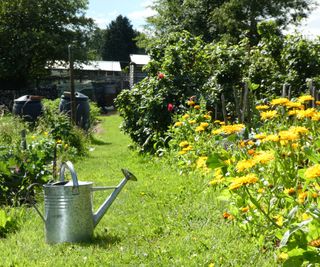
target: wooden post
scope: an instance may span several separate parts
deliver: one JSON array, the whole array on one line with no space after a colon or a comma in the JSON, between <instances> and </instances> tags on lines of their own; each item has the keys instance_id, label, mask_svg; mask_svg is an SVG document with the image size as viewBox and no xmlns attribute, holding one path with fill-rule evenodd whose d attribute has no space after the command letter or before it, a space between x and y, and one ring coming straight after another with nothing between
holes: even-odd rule
<instances>
[{"instance_id":1,"label":"wooden post","mask_svg":"<svg viewBox=\"0 0 320 267\"><path fill-rule=\"evenodd\" d=\"M221 100L222 108L223 118L226 125L227 123L227 115L225 103L225 98L223 92L221 95Z\"/></svg>"},{"instance_id":2,"label":"wooden post","mask_svg":"<svg viewBox=\"0 0 320 267\"><path fill-rule=\"evenodd\" d=\"M240 105L239 100L238 94L237 90L235 86L233 86L232 88L233 90L233 92L235 103L236 114L239 122L241 119Z\"/></svg>"},{"instance_id":3,"label":"wooden post","mask_svg":"<svg viewBox=\"0 0 320 267\"><path fill-rule=\"evenodd\" d=\"M282 89L282 97L286 97L287 95L286 91L287 87L287 85L288 84L284 83Z\"/></svg>"},{"instance_id":4,"label":"wooden post","mask_svg":"<svg viewBox=\"0 0 320 267\"><path fill-rule=\"evenodd\" d=\"M309 86L310 94L314 99L313 101L312 99L311 105L314 109L315 106L316 94L315 89L313 84L313 80L311 79L309 79Z\"/></svg>"},{"instance_id":5,"label":"wooden post","mask_svg":"<svg viewBox=\"0 0 320 267\"><path fill-rule=\"evenodd\" d=\"M75 93L74 80L73 71L74 73L73 62L72 47L70 44L68 47L69 65L70 84L70 95L71 113L71 121L74 125L76 121L76 104Z\"/></svg>"},{"instance_id":6,"label":"wooden post","mask_svg":"<svg viewBox=\"0 0 320 267\"><path fill-rule=\"evenodd\" d=\"M245 119L246 111L247 113L248 97L249 90L248 88L248 84L246 81L244 84L244 89L243 102L242 113L241 122L243 123Z\"/></svg>"}]
</instances>

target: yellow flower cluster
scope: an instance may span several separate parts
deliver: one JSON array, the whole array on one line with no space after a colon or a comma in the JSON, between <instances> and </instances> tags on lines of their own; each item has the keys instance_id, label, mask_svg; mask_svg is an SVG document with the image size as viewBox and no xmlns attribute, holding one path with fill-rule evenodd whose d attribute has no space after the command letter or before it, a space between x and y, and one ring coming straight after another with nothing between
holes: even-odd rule
<instances>
[{"instance_id":1,"label":"yellow flower cluster","mask_svg":"<svg viewBox=\"0 0 320 267\"><path fill-rule=\"evenodd\" d=\"M304 103L305 102L315 100L313 99L315 98L310 95L303 95L299 97L298 100L299 103Z\"/></svg>"},{"instance_id":2,"label":"yellow flower cluster","mask_svg":"<svg viewBox=\"0 0 320 267\"><path fill-rule=\"evenodd\" d=\"M276 98L278 99L274 99L271 101L271 105L273 106L278 105L285 105L289 102L290 102L288 98Z\"/></svg>"},{"instance_id":3,"label":"yellow flower cluster","mask_svg":"<svg viewBox=\"0 0 320 267\"><path fill-rule=\"evenodd\" d=\"M226 180L225 179L222 174L222 169L220 168L216 168L215 171L214 175L214 179L209 182L209 185L214 186L222 183Z\"/></svg>"},{"instance_id":4,"label":"yellow flower cluster","mask_svg":"<svg viewBox=\"0 0 320 267\"><path fill-rule=\"evenodd\" d=\"M208 158L209 157L204 156L200 156L197 160L196 163L196 167L199 169L207 168L206 162Z\"/></svg>"},{"instance_id":5,"label":"yellow flower cluster","mask_svg":"<svg viewBox=\"0 0 320 267\"><path fill-rule=\"evenodd\" d=\"M311 118L317 114L317 110L316 112L315 108L309 108L305 110L297 110L295 115L298 119Z\"/></svg>"},{"instance_id":6,"label":"yellow flower cluster","mask_svg":"<svg viewBox=\"0 0 320 267\"><path fill-rule=\"evenodd\" d=\"M320 164L315 164L317 165L314 165L308 168L307 169L305 172L305 177L308 179L312 179L316 178L320 176Z\"/></svg>"},{"instance_id":7,"label":"yellow flower cluster","mask_svg":"<svg viewBox=\"0 0 320 267\"><path fill-rule=\"evenodd\" d=\"M235 124L231 125L224 125L222 126L218 129L212 131L213 134L227 134L229 135L234 133L238 133L242 131L245 127L245 125L243 124Z\"/></svg>"},{"instance_id":8,"label":"yellow flower cluster","mask_svg":"<svg viewBox=\"0 0 320 267\"><path fill-rule=\"evenodd\" d=\"M270 108L268 105L257 105L256 108L258 110L266 110Z\"/></svg>"},{"instance_id":9,"label":"yellow flower cluster","mask_svg":"<svg viewBox=\"0 0 320 267\"><path fill-rule=\"evenodd\" d=\"M229 186L229 190L234 190L239 188L245 185L252 184L256 183L258 180L258 176L257 178L256 174L251 173L245 176L237 177L232 180L230 185Z\"/></svg>"},{"instance_id":10,"label":"yellow flower cluster","mask_svg":"<svg viewBox=\"0 0 320 267\"><path fill-rule=\"evenodd\" d=\"M236 169L240 172L251 168L260 163L261 164L265 164L275 159L274 154L272 151L259 151L253 156L255 157L246 160L242 160L237 163L236 165Z\"/></svg>"},{"instance_id":11,"label":"yellow flower cluster","mask_svg":"<svg viewBox=\"0 0 320 267\"><path fill-rule=\"evenodd\" d=\"M261 112L260 114L261 120L266 120L274 118L277 116L277 111L275 110L271 110L269 111Z\"/></svg>"}]
</instances>

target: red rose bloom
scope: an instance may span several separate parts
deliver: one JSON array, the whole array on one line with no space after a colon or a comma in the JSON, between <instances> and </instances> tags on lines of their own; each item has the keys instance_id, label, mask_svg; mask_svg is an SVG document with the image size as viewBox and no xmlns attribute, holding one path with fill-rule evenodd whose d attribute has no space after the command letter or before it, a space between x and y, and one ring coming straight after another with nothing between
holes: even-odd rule
<instances>
[{"instance_id":1,"label":"red rose bloom","mask_svg":"<svg viewBox=\"0 0 320 267\"><path fill-rule=\"evenodd\" d=\"M158 73L158 79L163 79L165 76L163 73Z\"/></svg>"},{"instance_id":2,"label":"red rose bloom","mask_svg":"<svg viewBox=\"0 0 320 267\"><path fill-rule=\"evenodd\" d=\"M171 112L173 111L174 107L172 103L168 103L167 108L168 111Z\"/></svg>"}]
</instances>

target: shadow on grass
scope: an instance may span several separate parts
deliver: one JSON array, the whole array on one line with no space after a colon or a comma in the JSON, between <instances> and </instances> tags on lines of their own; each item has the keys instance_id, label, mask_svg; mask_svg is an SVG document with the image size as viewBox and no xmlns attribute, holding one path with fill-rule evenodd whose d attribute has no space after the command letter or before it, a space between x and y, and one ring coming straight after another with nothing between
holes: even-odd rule
<instances>
[{"instance_id":1,"label":"shadow on grass","mask_svg":"<svg viewBox=\"0 0 320 267\"><path fill-rule=\"evenodd\" d=\"M94 245L94 246L98 246L104 248L109 248L109 247L118 243L120 243L121 240L119 236L107 234L102 234L104 235L96 235L91 241L80 243L81 246L88 247Z\"/></svg>"},{"instance_id":2,"label":"shadow on grass","mask_svg":"<svg viewBox=\"0 0 320 267\"><path fill-rule=\"evenodd\" d=\"M103 140L93 137L91 137L91 143L94 145L101 145L99 146L106 145L110 145L113 143L103 141Z\"/></svg>"}]
</instances>

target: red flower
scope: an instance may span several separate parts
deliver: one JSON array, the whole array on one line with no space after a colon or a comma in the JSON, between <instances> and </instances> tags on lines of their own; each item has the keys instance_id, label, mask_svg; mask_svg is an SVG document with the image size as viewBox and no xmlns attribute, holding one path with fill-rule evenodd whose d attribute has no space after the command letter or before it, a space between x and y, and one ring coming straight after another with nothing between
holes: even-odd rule
<instances>
[{"instance_id":1,"label":"red flower","mask_svg":"<svg viewBox=\"0 0 320 267\"><path fill-rule=\"evenodd\" d=\"M165 76L163 73L159 72L158 75L158 79L163 79Z\"/></svg>"},{"instance_id":2,"label":"red flower","mask_svg":"<svg viewBox=\"0 0 320 267\"><path fill-rule=\"evenodd\" d=\"M171 112L173 111L174 107L172 103L168 103L167 108L168 111Z\"/></svg>"}]
</instances>

